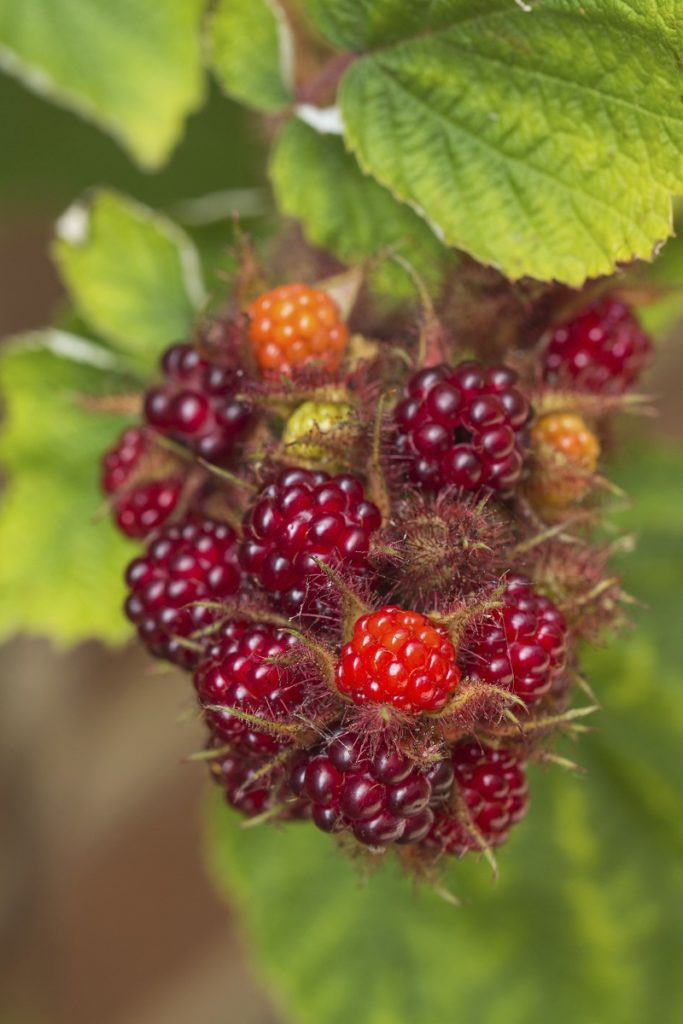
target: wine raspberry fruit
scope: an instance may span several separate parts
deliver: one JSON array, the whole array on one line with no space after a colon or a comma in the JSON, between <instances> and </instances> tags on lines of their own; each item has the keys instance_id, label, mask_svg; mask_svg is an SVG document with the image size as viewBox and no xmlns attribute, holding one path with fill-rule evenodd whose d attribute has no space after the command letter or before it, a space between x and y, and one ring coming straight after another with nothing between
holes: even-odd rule
<instances>
[{"instance_id":1,"label":"wine raspberry fruit","mask_svg":"<svg viewBox=\"0 0 683 1024\"><path fill-rule=\"evenodd\" d=\"M273 780L266 776L259 778L255 774L262 766L261 762L231 753L227 754L223 753L212 762L210 767L212 778L223 789L227 803L247 817L255 817L267 811L271 802ZM212 745L221 748L220 740L215 738Z\"/></svg>"},{"instance_id":2,"label":"wine raspberry fruit","mask_svg":"<svg viewBox=\"0 0 683 1024\"><path fill-rule=\"evenodd\" d=\"M460 813L445 806L436 810L434 823L425 841L426 847L435 847L444 853L461 856L471 850L481 850L483 845L491 848L499 846L507 840L511 827L523 818L528 806L527 785L523 762L511 751L482 746L468 742L459 745L453 750L452 761Z\"/></svg>"},{"instance_id":3,"label":"wine raspberry fruit","mask_svg":"<svg viewBox=\"0 0 683 1024\"><path fill-rule=\"evenodd\" d=\"M574 413L560 412L542 416L533 424L530 434L531 448L534 461L528 491L539 508L560 509L584 497L590 489L592 475L596 470L600 453L600 446L597 438L580 415Z\"/></svg>"},{"instance_id":4,"label":"wine raspberry fruit","mask_svg":"<svg viewBox=\"0 0 683 1024\"><path fill-rule=\"evenodd\" d=\"M328 371L335 371L340 363L348 337L348 331L335 302L325 291L298 283L279 287L262 295L249 306L248 313L250 318L249 337L258 363L264 372L286 375L307 364L314 364Z\"/></svg>"},{"instance_id":5,"label":"wine raspberry fruit","mask_svg":"<svg viewBox=\"0 0 683 1024\"><path fill-rule=\"evenodd\" d=\"M229 622L211 641L194 674L195 685L201 704L226 707L225 711L207 711L207 721L214 735L237 751L260 755L276 753L283 745L278 735L241 718L227 709L234 709L273 723L292 721L304 698L306 675L284 662L298 642L292 635L266 624L239 622Z\"/></svg>"},{"instance_id":6,"label":"wine raspberry fruit","mask_svg":"<svg viewBox=\"0 0 683 1024\"><path fill-rule=\"evenodd\" d=\"M358 704L378 703L390 705L407 713L434 712L442 709L459 682L461 673L455 661L456 651L445 630L435 625L425 615L393 606L387 606L378 611L361 617L355 624L352 639L342 649L336 673L337 689Z\"/></svg>"},{"instance_id":7,"label":"wine raspberry fruit","mask_svg":"<svg viewBox=\"0 0 683 1024\"><path fill-rule=\"evenodd\" d=\"M551 337L545 354L544 371L546 380L554 384L574 383L581 388L596 393L621 393L634 384L651 360L653 350L651 341L628 306L614 298L605 298L581 312L575 319L556 328Z\"/></svg>"},{"instance_id":8,"label":"wine raspberry fruit","mask_svg":"<svg viewBox=\"0 0 683 1024\"><path fill-rule=\"evenodd\" d=\"M563 671L566 662L567 628L564 616L549 599L536 593L527 578L518 574L508 577L502 597L502 606L489 613L469 631L464 643L465 665L467 673L493 685L510 690L530 705L539 700L549 692L553 682Z\"/></svg>"},{"instance_id":9,"label":"wine raspberry fruit","mask_svg":"<svg viewBox=\"0 0 683 1024\"><path fill-rule=\"evenodd\" d=\"M339 465L342 446L348 448L348 436L353 427L354 409L347 403L307 401L292 413L285 426L282 440L287 449L287 455L297 462L333 470Z\"/></svg>"},{"instance_id":10,"label":"wine raspberry fruit","mask_svg":"<svg viewBox=\"0 0 683 1024\"><path fill-rule=\"evenodd\" d=\"M101 486L104 493L111 498L116 522L122 532L131 538L143 538L166 522L175 509L182 491L182 479L172 455L156 451L148 431L143 428L132 427L121 434L116 443L102 458Z\"/></svg>"},{"instance_id":11,"label":"wine raspberry fruit","mask_svg":"<svg viewBox=\"0 0 683 1024\"><path fill-rule=\"evenodd\" d=\"M212 780L222 788L228 804L250 819L267 812L280 820L300 820L310 817L310 803L294 798L289 790L287 769L282 765L275 765L266 757L246 756L241 753L226 752L220 737L212 735L209 741L209 749L216 749L216 758L209 763Z\"/></svg>"},{"instance_id":12,"label":"wine raspberry fruit","mask_svg":"<svg viewBox=\"0 0 683 1024\"><path fill-rule=\"evenodd\" d=\"M372 847L382 847L392 843L420 842L432 827L434 817L432 807L441 803L449 794L454 772L448 760L438 762L423 770L396 749L382 742L371 752L360 735L351 731L341 731L318 750L301 756L294 767L291 783L293 793L311 803L313 822L324 832L351 831L358 841Z\"/></svg>"},{"instance_id":13,"label":"wine raspberry fruit","mask_svg":"<svg viewBox=\"0 0 683 1024\"><path fill-rule=\"evenodd\" d=\"M131 562L125 574L130 591L125 606L127 616L136 626L140 637L153 655L170 661L184 668L193 668L198 660L198 652L182 643L221 618L221 610L205 606L202 602L219 603L237 593L241 580L237 539L233 530L226 524L203 518L192 518L180 523L164 527L149 543L145 554Z\"/></svg>"},{"instance_id":14,"label":"wine raspberry fruit","mask_svg":"<svg viewBox=\"0 0 683 1024\"><path fill-rule=\"evenodd\" d=\"M370 538L381 522L380 512L374 504L366 500L362 484L353 476L344 474L331 477L322 471L316 472L304 469L285 469L271 484L264 488L245 520L243 554L243 565L270 595L276 607L294 617L300 613L325 615L334 604L333 585L322 576L319 561L349 569L356 575L366 573Z\"/></svg>"},{"instance_id":15,"label":"wine raspberry fruit","mask_svg":"<svg viewBox=\"0 0 683 1024\"><path fill-rule=\"evenodd\" d=\"M397 447L399 455L406 466L411 480L425 490L436 491L451 485L470 491L487 490L507 494L519 479L522 467L520 433L529 416L529 403L516 386L517 374L506 366L486 368L475 362L465 362L453 368L443 365L419 371L408 383L404 397L395 410L395 420L398 431Z\"/></svg>"},{"instance_id":16,"label":"wine raspberry fruit","mask_svg":"<svg viewBox=\"0 0 683 1024\"><path fill-rule=\"evenodd\" d=\"M205 360L193 346L181 343L168 349L162 359L161 366L165 379L162 385L147 392L144 405L145 418L150 426L185 445L196 454L210 461L221 461L231 454L237 441L246 429L250 416L249 405L238 394L243 382L243 372L237 368L222 366Z\"/></svg>"}]
</instances>

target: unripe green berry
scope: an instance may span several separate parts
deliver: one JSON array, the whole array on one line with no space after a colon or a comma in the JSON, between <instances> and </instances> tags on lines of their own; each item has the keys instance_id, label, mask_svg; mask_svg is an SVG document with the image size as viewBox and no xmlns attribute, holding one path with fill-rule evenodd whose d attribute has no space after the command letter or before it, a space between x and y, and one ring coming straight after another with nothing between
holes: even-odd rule
<instances>
[{"instance_id":1,"label":"unripe green berry","mask_svg":"<svg viewBox=\"0 0 683 1024\"><path fill-rule=\"evenodd\" d=\"M344 464L343 452L352 438L354 431L354 409L349 403L306 401L293 412L285 425L282 440L287 449L287 453L298 463L331 470L338 468Z\"/></svg>"}]
</instances>

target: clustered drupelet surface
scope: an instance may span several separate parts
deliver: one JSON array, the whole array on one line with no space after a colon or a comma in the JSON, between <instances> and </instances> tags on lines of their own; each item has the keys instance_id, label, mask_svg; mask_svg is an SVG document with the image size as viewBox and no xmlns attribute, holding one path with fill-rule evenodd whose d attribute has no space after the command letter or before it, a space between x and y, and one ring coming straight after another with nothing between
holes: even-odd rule
<instances>
[{"instance_id":1,"label":"clustered drupelet surface","mask_svg":"<svg viewBox=\"0 0 683 1024\"><path fill-rule=\"evenodd\" d=\"M566 711L575 659L576 615L537 574L529 540L582 510L599 456L599 417L588 423L580 414L583 395L619 395L633 385L650 358L650 343L628 306L608 297L547 331L536 357L536 377L506 365L459 358L456 347L443 361L421 366L409 341L399 340L413 367L387 386L354 393L353 372L345 371L349 330L334 299L323 289L295 283L262 294L214 331L166 350L159 379L144 395L141 423L127 428L103 459L101 485L119 530L144 545L128 567L126 613L150 653L192 674L194 690L207 730L206 760L229 805L247 816L306 823L370 851L411 850L412 862L432 865L444 856L486 851L501 845L528 808L527 764L537 756L534 723ZM345 391L338 416L328 394L320 396L320 423L347 425L353 415L367 440L364 460L355 450L343 472L331 473L311 391L328 380ZM581 474L581 486L559 483L538 461L549 446ZM315 443L301 442L302 465L292 464L290 439L305 420L315 427ZM381 383L387 367L380 354L365 375ZM569 405L556 412L560 393Z\"/></svg>"}]
</instances>

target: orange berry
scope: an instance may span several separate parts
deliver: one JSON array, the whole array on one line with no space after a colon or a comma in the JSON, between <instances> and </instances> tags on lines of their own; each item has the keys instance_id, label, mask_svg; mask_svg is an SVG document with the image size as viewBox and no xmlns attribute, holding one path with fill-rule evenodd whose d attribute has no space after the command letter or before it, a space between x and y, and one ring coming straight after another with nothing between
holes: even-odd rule
<instances>
[{"instance_id":1,"label":"orange berry","mask_svg":"<svg viewBox=\"0 0 683 1024\"><path fill-rule=\"evenodd\" d=\"M334 301L325 291L299 283L279 287L260 296L247 308L250 319L249 336L255 356L263 371L288 374L294 369L313 363L332 372L339 366L348 337L348 330Z\"/></svg>"},{"instance_id":2,"label":"orange berry","mask_svg":"<svg viewBox=\"0 0 683 1024\"><path fill-rule=\"evenodd\" d=\"M550 509L561 509L583 498L590 489L592 475L596 469L600 454L600 446L597 438L581 416L575 413L560 412L543 415L531 427L531 447L534 460L529 489L532 498L538 506Z\"/></svg>"}]
</instances>

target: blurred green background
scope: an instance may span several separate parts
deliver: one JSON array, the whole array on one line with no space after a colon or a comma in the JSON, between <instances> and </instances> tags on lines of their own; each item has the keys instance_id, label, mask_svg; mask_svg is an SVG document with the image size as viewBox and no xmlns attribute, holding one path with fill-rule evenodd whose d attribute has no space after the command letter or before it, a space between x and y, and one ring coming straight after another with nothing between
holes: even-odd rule
<instances>
[{"instance_id":1,"label":"blurred green background","mask_svg":"<svg viewBox=\"0 0 683 1024\"><path fill-rule=\"evenodd\" d=\"M682 344L672 316L666 317L658 366L646 384L662 399L660 420L627 424L611 476L633 497L633 506L614 512L615 527L641 534L637 554L622 561L626 586L639 600L634 629L604 650L586 653L586 671L603 707L592 733L559 749L588 769L582 777L536 769L531 814L500 857L501 878L494 884L482 863L454 864L448 882L465 904L458 910L388 871L363 882L326 839L308 830L247 831L215 800L203 811L211 876L226 899L227 915L205 881L200 861L203 773L178 762L200 743L183 679L153 670L139 650L109 651L92 642L65 654L36 637L13 639L1 653L0 753L4 846L0 868L0 1020L57 1024L188 1024L270 1024L292 1020L312 1024L503 1024L636 1024L656 1018L660 1024L683 1021L680 973L683 843L680 789L683 724L683 563ZM259 124L213 90L205 109L189 119L186 136L166 168L153 176L139 171L105 135L0 77L3 137L10 141L0 163L0 334L41 326L64 307L64 293L46 255L53 219L90 185L107 184L182 219L189 199L234 189L264 189L265 152ZM186 224L212 273L231 234L226 218L210 225ZM670 242L658 273L672 284L683 284L679 246ZM23 540L30 573L51 573L49 560L32 563L29 525ZM60 580L54 580L54 602L60 601ZM59 565L67 587L70 566ZM115 585L103 577L102 592Z\"/></svg>"}]
</instances>

